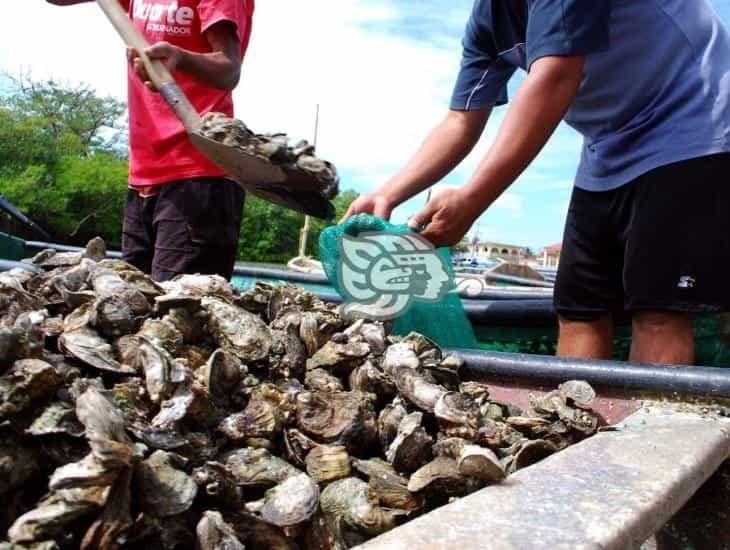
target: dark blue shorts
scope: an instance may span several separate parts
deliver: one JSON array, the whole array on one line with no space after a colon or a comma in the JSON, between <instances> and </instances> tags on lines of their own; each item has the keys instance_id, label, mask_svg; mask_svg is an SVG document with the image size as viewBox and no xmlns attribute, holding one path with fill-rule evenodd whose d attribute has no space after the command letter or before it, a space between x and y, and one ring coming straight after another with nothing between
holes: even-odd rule
<instances>
[{"instance_id":1,"label":"dark blue shorts","mask_svg":"<svg viewBox=\"0 0 730 550\"><path fill-rule=\"evenodd\" d=\"M730 154L720 154L667 165L654 170L615 190L597 193L574 188L567 217L562 251L555 289L555 309L562 318L577 321L595 320L605 315L639 311L667 311L697 313L710 313L730 310Z\"/></svg>"}]
</instances>

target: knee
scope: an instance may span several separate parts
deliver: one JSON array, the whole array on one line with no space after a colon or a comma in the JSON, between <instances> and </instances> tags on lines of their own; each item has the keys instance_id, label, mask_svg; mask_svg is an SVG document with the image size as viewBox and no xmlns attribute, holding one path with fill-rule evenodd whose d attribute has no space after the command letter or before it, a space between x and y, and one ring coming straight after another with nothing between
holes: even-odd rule
<instances>
[{"instance_id":1,"label":"knee","mask_svg":"<svg viewBox=\"0 0 730 550\"><path fill-rule=\"evenodd\" d=\"M648 335L666 333L674 333L681 331L691 330L691 322L690 318L687 314L668 312L640 312L633 315L633 321L634 329L643 334Z\"/></svg>"}]
</instances>

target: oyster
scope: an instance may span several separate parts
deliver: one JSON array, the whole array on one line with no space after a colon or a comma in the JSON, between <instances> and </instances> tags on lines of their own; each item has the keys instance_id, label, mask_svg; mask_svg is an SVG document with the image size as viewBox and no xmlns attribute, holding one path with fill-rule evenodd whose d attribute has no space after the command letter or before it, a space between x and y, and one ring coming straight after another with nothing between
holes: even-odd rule
<instances>
[{"instance_id":1,"label":"oyster","mask_svg":"<svg viewBox=\"0 0 730 550\"><path fill-rule=\"evenodd\" d=\"M233 441L238 442L251 438L258 438L271 439L280 434L285 422L293 407L288 402L287 396L274 386L269 384L265 384L258 387L254 392L245 410L241 413L234 414L224 419L218 429Z\"/></svg>"},{"instance_id":2,"label":"oyster","mask_svg":"<svg viewBox=\"0 0 730 550\"><path fill-rule=\"evenodd\" d=\"M479 485L460 473L457 462L450 458L441 456L434 459L415 472L411 477L408 483L408 490L415 493L421 493L437 501L442 501L455 496L462 496L476 489Z\"/></svg>"},{"instance_id":3,"label":"oyster","mask_svg":"<svg viewBox=\"0 0 730 550\"><path fill-rule=\"evenodd\" d=\"M228 400L233 392L239 385L244 375L247 374L247 370L238 357L223 350L219 349L210 356L206 365L205 378L204 383L213 399L224 402Z\"/></svg>"},{"instance_id":4,"label":"oyster","mask_svg":"<svg viewBox=\"0 0 730 550\"><path fill-rule=\"evenodd\" d=\"M75 358L90 366L100 370L113 372L121 374L136 374L136 369L120 364L114 357L113 348L101 335L89 328L80 328L72 331L65 331L59 338L59 349L68 356Z\"/></svg>"},{"instance_id":5,"label":"oyster","mask_svg":"<svg viewBox=\"0 0 730 550\"><path fill-rule=\"evenodd\" d=\"M306 371L304 382L306 387L311 390L326 392L341 392L345 390L341 380L327 371L321 368Z\"/></svg>"},{"instance_id":6,"label":"oyster","mask_svg":"<svg viewBox=\"0 0 730 550\"><path fill-rule=\"evenodd\" d=\"M368 494L376 499L380 506L390 509L401 510L405 512L414 512L423 508L425 501L423 496L412 492L408 490L408 479L396 473L391 464L376 458L368 460L353 459L353 467L360 473L368 478Z\"/></svg>"},{"instance_id":7,"label":"oyster","mask_svg":"<svg viewBox=\"0 0 730 550\"><path fill-rule=\"evenodd\" d=\"M336 446L320 445L311 450L306 458L306 465L307 473L316 481L320 483L325 483L350 476L350 456L344 446Z\"/></svg>"},{"instance_id":8,"label":"oyster","mask_svg":"<svg viewBox=\"0 0 730 550\"><path fill-rule=\"evenodd\" d=\"M193 471L193 478L199 489L199 495L202 488L206 497L213 504L234 510L240 508L243 502L243 492L236 479L228 468L222 464L217 462L210 461Z\"/></svg>"},{"instance_id":9,"label":"oyster","mask_svg":"<svg viewBox=\"0 0 730 550\"><path fill-rule=\"evenodd\" d=\"M394 396L396 392L396 388L393 380L375 366L369 360L365 363L351 372L349 379L350 389L366 393L372 393L382 400L388 400Z\"/></svg>"},{"instance_id":10,"label":"oyster","mask_svg":"<svg viewBox=\"0 0 730 550\"><path fill-rule=\"evenodd\" d=\"M238 484L244 487L258 487L269 488L301 473L301 471L282 459L272 454L266 449L243 448L228 452L221 457L222 463L232 474Z\"/></svg>"},{"instance_id":11,"label":"oyster","mask_svg":"<svg viewBox=\"0 0 730 550\"><path fill-rule=\"evenodd\" d=\"M377 427L372 403L361 394L353 392L305 392L298 394L296 401L296 418L298 427L306 434L323 443L338 443L344 445L350 452L356 452L360 449L366 448L373 443L377 435Z\"/></svg>"},{"instance_id":12,"label":"oyster","mask_svg":"<svg viewBox=\"0 0 730 550\"><path fill-rule=\"evenodd\" d=\"M320 494L317 484L306 474L301 473L285 480L275 487L267 491L261 511L263 520L279 527L288 527L297 525L309 520L318 507Z\"/></svg>"},{"instance_id":13,"label":"oyster","mask_svg":"<svg viewBox=\"0 0 730 550\"><path fill-rule=\"evenodd\" d=\"M179 468L184 464L183 458L164 451L157 450L150 457L139 464L137 472L138 491L147 512L152 515L161 518L178 514L184 512L190 508L197 493L198 488L194 480Z\"/></svg>"},{"instance_id":14,"label":"oyster","mask_svg":"<svg viewBox=\"0 0 730 550\"><path fill-rule=\"evenodd\" d=\"M377 536L395 527L395 516L392 512L380 507L374 499L369 496L367 483L357 478L350 477L342 480L336 481L327 486L322 493L320 501L322 510L327 520L333 526L336 533L352 530L359 534L367 536Z\"/></svg>"},{"instance_id":15,"label":"oyster","mask_svg":"<svg viewBox=\"0 0 730 550\"><path fill-rule=\"evenodd\" d=\"M433 443L433 439L422 426L423 414L419 412L414 412L404 417L398 427L397 435L390 445L385 456L397 471L409 473L415 471L431 458L432 454L431 448Z\"/></svg>"},{"instance_id":16,"label":"oyster","mask_svg":"<svg viewBox=\"0 0 730 550\"><path fill-rule=\"evenodd\" d=\"M393 369L393 377L399 393L408 401L425 412L433 413L436 405L446 392L447 390L441 386L431 382L424 376L416 370L408 367L397 367Z\"/></svg>"},{"instance_id":17,"label":"oyster","mask_svg":"<svg viewBox=\"0 0 730 550\"><path fill-rule=\"evenodd\" d=\"M330 340L311 357L307 360L306 367L309 370L322 368L330 370L337 373L349 372L361 363L370 352L370 347L365 341L348 341L343 343Z\"/></svg>"},{"instance_id":18,"label":"oyster","mask_svg":"<svg viewBox=\"0 0 730 550\"><path fill-rule=\"evenodd\" d=\"M253 362L262 361L268 357L272 339L270 331L264 322L257 316L241 308L224 302L216 298L205 297L201 302L210 315L210 323L214 338L220 347L238 356L245 362Z\"/></svg>"},{"instance_id":19,"label":"oyster","mask_svg":"<svg viewBox=\"0 0 730 550\"><path fill-rule=\"evenodd\" d=\"M12 368L0 378L0 420L24 411L36 401L52 395L64 380L52 365L44 361L36 359L24 359L15 362Z\"/></svg>"},{"instance_id":20,"label":"oyster","mask_svg":"<svg viewBox=\"0 0 730 550\"><path fill-rule=\"evenodd\" d=\"M202 550L245 550L245 546L240 541L232 525L224 521L223 516L218 511L204 511L196 528L198 547Z\"/></svg>"}]
</instances>

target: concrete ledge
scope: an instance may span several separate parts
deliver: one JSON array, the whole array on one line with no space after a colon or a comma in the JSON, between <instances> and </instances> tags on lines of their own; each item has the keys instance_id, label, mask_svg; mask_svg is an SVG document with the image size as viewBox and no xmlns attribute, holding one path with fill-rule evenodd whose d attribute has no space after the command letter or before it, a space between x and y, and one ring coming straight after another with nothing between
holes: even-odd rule
<instances>
[{"instance_id":1,"label":"concrete ledge","mask_svg":"<svg viewBox=\"0 0 730 550\"><path fill-rule=\"evenodd\" d=\"M612 431L603 432L512 476L501 485L492 486L430 513L358 547L363 550L434 549L465 550L478 549L615 549L636 548L669 520L707 479L730 455L730 421L659 408L644 408L629 417Z\"/></svg>"}]
</instances>

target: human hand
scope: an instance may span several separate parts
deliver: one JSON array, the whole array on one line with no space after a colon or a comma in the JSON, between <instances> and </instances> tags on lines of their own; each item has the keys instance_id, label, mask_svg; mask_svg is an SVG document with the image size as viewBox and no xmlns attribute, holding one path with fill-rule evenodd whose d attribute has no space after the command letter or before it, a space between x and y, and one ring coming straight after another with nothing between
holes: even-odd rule
<instances>
[{"instance_id":1,"label":"human hand","mask_svg":"<svg viewBox=\"0 0 730 550\"><path fill-rule=\"evenodd\" d=\"M388 220L395 206L391 202L387 197L382 194L376 192L359 196L350 206L340 221L340 224L348 218L357 214L364 213L371 214L379 217Z\"/></svg>"},{"instance_id":2,"label":"human hand","mask_svg":"<svg viewBox=\"0 0 730 550\"><path fill-rule=\"evenodd\" d=\"M426 226L420 235L437 247L442 246L451 246L457 244L466 234L474 222L484 210L478 201L468 195L464 188L445 190L433 197L424 208L409 220L408 224L411 229L416 230L421 227Z\"/></svg>"},{"instance_id":3,"label":"human hand","mask_svg":"<svg viewBox=\"0 0 730 550\"><path fill-rule=\"evenodd\" d=\"M182 50L176 46L164 41L156 43L143 51L149 59L162 61L169 71L173 72L179 64L182 57ZM144 83L146 87L153 91L159 91L156 86L151 80L143 61L138 51L133 48L128 48L127 53L128 60L132 65L133 69L136 74Z\"/></svg>"}]
</instances>

